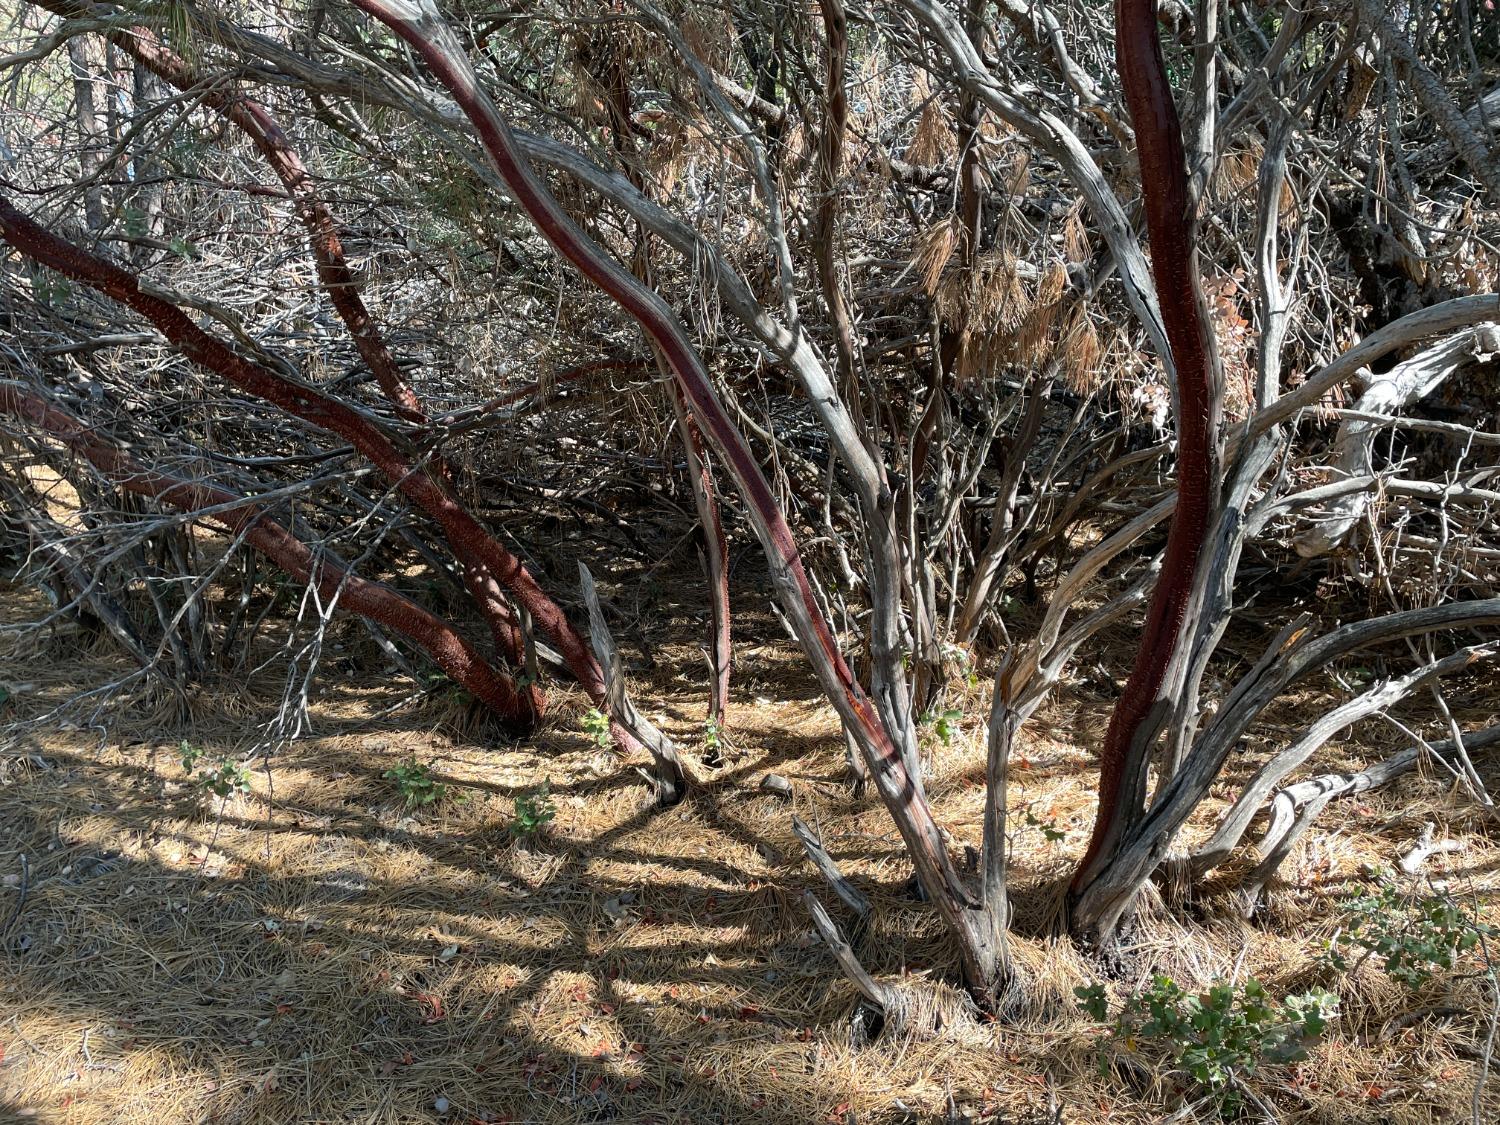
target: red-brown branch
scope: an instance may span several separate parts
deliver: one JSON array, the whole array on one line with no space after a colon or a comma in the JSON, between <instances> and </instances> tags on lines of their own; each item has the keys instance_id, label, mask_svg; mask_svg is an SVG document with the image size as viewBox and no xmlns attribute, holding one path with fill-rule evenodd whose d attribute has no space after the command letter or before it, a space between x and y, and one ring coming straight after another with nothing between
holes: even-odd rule
<instances>
[{"instance_id":1,"label":"red-brown branch","mask_svg":"<svg viewBox=\"0 0 1500 1125\"><path fill-rule=\"evenodd\" d=\"M795 540L770 487L742 434L719 401L707 372L682 325L665 302L590 241L533 172L503 117L481 90L461 45L428 0L356 0L357 5L389 26L417 52L472 122L487 154L516 201L554 249L638 322L662 355L738 487L765 550L785 608L827 694L870 761L877 787L902 835L922 883L950 926L963 935L975 934L974 901L955 871L931 812L872 703L851 672L816 599ZM965 977L978 988L991 984L972 941L961 942Z\"/></svg>"},{"instance_id":2,"label":"red-brown branch","mask_svg":"<svg viewBox=\"0 0 1500 1125\"><path fill-rule=\"evenodd\" d=\"M1144 799L1127 781L1150 748L1142 734L1160 701L1168 670L1182 637L1184 620L1210 515L1215 485L1212 443L1217 410L1211 330L1203 311L1195 253L1195 230L1181 127L1158 41L1155 0L1115 0L1117 60L1136 141L1154 277L1176 373L1177 403L1177 507L1134 665L1111 719L1100 755L1099 808L1090 843L1074 878L1075 891L1087 885Z\"/></svg>"},{"instance_id":3,"label":"red-brown branch","mask_svg":"<svg viewBox=\"0 0 1500 1125\"><path fill-rule=\"evenodd\" d=\"M14 386L0 384L0 411L36 425L85 459L119 488L191 513L205 511L203 518L236 535L298 581L315 584L322 598L401 634L427 654L435 664L518 734L531 730L544 710L544 697L534 684L521 691L506 675L494 668L449 624L386 585L361 578L327 555L317 554L252 501L220 487L194 482L144 467L68 413Z\"/></svg>"},{"instance_id":4,"label":"red-brown branch","mask_svg":"<svg viewBox=\"0 0 1500 1125\"><path fill-rule=\"evenodd\" d=\"M568 668L595 702L605 699L603 675L588 646L521 562L501 545L455 497L442 479L404 454L379 426L341 401L245 359L199 328L180 308L141 290L137 278L50 233L0 198L0 235L26 256L129 307L146 318L191 361L223 377L234 386L314 426L344 438L379 469L403 495L437 522L455 555L466 565L478 565L510 591L560 651Z\"/></svg>"}]
</instances>

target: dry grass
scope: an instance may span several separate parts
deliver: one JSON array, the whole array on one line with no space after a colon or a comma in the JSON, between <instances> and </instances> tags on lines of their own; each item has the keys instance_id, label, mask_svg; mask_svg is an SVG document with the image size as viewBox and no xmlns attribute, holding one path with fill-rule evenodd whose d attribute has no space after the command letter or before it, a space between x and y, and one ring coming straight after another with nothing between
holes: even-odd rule
<instances>
[{"instance_id":1,"label":"dry grass","mask_svg":"<svg viewBox=\"0 0 1500 1125\"><path fill-rule=\"evenodd\" d=\"M316 706L316 733L253 775L253 795L219 805L187 784L175 751L181 739L226 755L253 741L253 708L211 706L183 724L120 708L100 731L34 726L0 761L0 876L26 872L26 898L6 937L0 990L0 1119L54 1122L787 1121L1163 1121L1181 1102L1162 1061L1144 1053L1100 1074L1098 1034L1077 1014L1071 988L1100 973L1065 942L1046 937L1060 882L1087 831L1089 756L1108 698L1081 681L1029 729L1015 772L1017 955L1028 989L1002 1026L952 1014L964 1002L940 978L952 959L928 912L902 889L909 872L887 819L874 800L855 801L841 782L843 748L831 716L788 646L741 643L729 755L684 807L652 811L634 768L590 744L577 725L582 700L559 697L549 729L519 745L450 737L429 708L370 722L398 693L377 676L330 678ZM1333 924L1332 903L1371 861L1389 862L1430 818L1468 847L1433 864L1458 889L1489 893L1499 852L1435 780L1416 778L1341 807L1291 861L1262 926L1248 927L1214 899L1142 921L1120 988L1156 970L1194 981L1254 973L1274 992L1301 989L1318 979L1311 955ZM1265 1071L1256 1088L1287 1122L1415 1122L1464 1119L1477 1071L1472 1050L1490 1003L1483 981L1442 982L1413 997L1368 966L1343 984L1347 1016L1304 1065ZM791 810L821 829L827 846L876 906L858 950L873 973L950 1012L941 1030L851 1047L848 1021L856 997L815 942L798 893L815 882L789 827ZM80 652L75 638L30 637L0 656L0 683L31 685L16 698L17 718L43 713L75 691L120 673L110 654ZM961 735L933 746L931 793L958 848L979 839L982 692L974 689ZM693 746L703 714L694 645L662 648L656 670L638 676L639 693L673 734ZM408 816L382 772L413 754L464 796ZM514 798L549 778L559 814L547 839L527 848L509 840ZM6 624L41 615L31 594L3 591ZM771 769L794 781L791 804L756 789ZM1426 1005L1465 1008L1463 1017L1390 1022ZM0 889L0 925L18 907L17 879ZM1051 844L1023 813L1068 832Z\"/></svg>"}]
</instances>

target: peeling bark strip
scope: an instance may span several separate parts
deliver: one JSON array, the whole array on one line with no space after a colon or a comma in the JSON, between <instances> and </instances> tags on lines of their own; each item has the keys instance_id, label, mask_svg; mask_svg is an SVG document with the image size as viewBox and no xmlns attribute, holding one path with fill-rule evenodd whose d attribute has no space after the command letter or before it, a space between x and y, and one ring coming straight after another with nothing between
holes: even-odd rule
<instances>
[{"instance_id":1,"label":"peeling bark strip","mask_svg":"<svg viewBox=\"0 0 1500 1125\"><path fill-rule=\"evenodd\" d=\"M995 960L978 922L976 905L956 873L927 805L870 700L851 673L816 600L795 541L771 489L742 435L718 400L711 381L684 328L666 303L588 239L536 176L505 120L481 89L461 44L442 20L431 0L355 0L358 6L389 26L417 52L471 120L491 161L518 204L557 251L639 323L661 353L736 482L766 554L781 602L825 691L869 761L881 796L899 829L925 889L959 939L965 978L976 990L990 988Z\"/></svg>"},{"instance_id":2,"label":"peeling bark strip","mask_svg":"<svg viewBox=\"0 0 1500 1125\"><path fill-rule=\"evenodd\" d=\"M180 308L142 290L136 277L56 237L0 198L0 236L28 257L131 308L148 319L189 360L221 376L236 387L312 425L343 437L378 468L406 498L436 521L457 557L472 557L506 586L557 646L568 667L594 701L604 699L604 683L601 670L584 641L519 560L508 552L431 472L409 459L379 426L347 404L244 358L198 327Z\"/></svg>"},{"instance_id":3,"label":"peeling bark strip","mask_svg":"<svg viewBox=\"0 0 1500 1125\"><path fill-rule=\"evenodd\" d=\"M1168 703L1163 697L1166 676L1181 638L1194 577L1207 530L1215 485L1218 406L1213 338L1204 311L1195 256L1195 237L1182 133L1158 40L1155 0L1115 0L1117 55L1125 97L1136 137L1154 278L1176 374L1177 507L1134 665L1113 714L1100 753L1099 807L1091 840L1072 883L1075 893L1086 887L1132 822L1143 813L1145 765Z\"/></svg>"},{"instance_id":4,"label":"peeling bark strip","mask_svg":"<svg viewBox=\"0 0 1500 1125\"><path fill-rule=\"evenodd\" d=\"M507 726L519 734L532 729L541 714L542 697L532 688L522 694L509 678L489 665L452 626L384 584L363 579L327 555L317 554L253 502L228 490L143 467L70 414L12 385L0 385L0 411L36 425L83 457L121 489L190 512L207 510L202 518L224 527L301 583L313 584L324 599L401 634L427 654L447 675L485 705Z\"/></svg>"}]
</instances>

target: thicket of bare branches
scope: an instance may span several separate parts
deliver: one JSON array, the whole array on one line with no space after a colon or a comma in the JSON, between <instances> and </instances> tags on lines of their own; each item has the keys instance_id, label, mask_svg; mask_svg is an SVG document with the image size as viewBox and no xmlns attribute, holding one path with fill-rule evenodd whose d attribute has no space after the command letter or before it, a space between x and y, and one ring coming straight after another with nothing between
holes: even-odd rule
<instances>
[{"instance_id":1,"label":"thicket of bare branches","mask_svg":"<svg viewBox=\"0 0 1500 1125\"><path fill-rule=\"evenodd\" d=\"M1451 719L1441 685L1500 654L1497 218L1500 188L1500 43L1470 0L1420 6L1090 3L649 4L436 7L430 0L199 5L37 0L14 11L7 37L0 230L5 240L0 435L9 563L130 653L140 669L119 691L184 693L231 682L251 665L286 669L288 689L264 745L297 735L336 615L366 630L393 669L420 682L440 671L516 732L538 721L558 678L577 680L668 803L691 792L694 765L634 708L601 611L585 612L571 564L583 547L642 571L690 535L704 563L705 688L715 722L733 685L733 604L763 594L728 584L730 553L759 540L776 606L845 724L851 782L885 803L975 997L1000 1006L1009 986L1005 775L1016 733L1112 628L1141 636L1100 754L1100 816L1066 899L1067 926L1083 942L1108 945L1159 883L1179 895L1224 863L1268 804L1274 828L1243 888L1247 906L1346 779L1289 782L1327 738L1417 692L1433 698L1432 754L1488 801L1466 754L1494 740ZM917 727L961 677L994 671L983 852L963 871L925 794ZM1184 845L1182 832L1244 736L1292 685L1375 651L1387 672L1268 759L1228 815Z\"/></svg>"}]
</instances>

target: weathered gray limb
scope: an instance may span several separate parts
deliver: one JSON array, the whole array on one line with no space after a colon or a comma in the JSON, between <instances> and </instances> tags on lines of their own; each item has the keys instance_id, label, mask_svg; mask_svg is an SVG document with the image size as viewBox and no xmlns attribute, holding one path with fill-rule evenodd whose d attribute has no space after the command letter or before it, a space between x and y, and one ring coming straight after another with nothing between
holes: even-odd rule
<instances>
[{"instance_id":1,"label":"weathered gray limb","mask_svg":"<svg viewBox=\"0 0 1500 1125\"><path fill-rule=\"evenodd\" d=\"M823 845L819 836L815 833L795 814L792 819L793 829L802 845L807 856L834 891L862 920L868 917L871 907L867 898L846 877Z\"/></svg>"},{"instance_id":2,"label":"weathered gray limb","mask_svg":"<svg viewBox=\"0 0 1500 1125\"><path fill-rule=\"evenodd\" d=\"M860 963L841 931L814 894L806 889L803 893L803 901L822 939L846 976L858 989L868 1002L885 1011L893 1005L890 990L873 979Z\"/></svg>"},{"instance_id":3,"label":"weathered gray limb","mask_svg":"<svg viewBox=\"0 0 1500 1125\"><path fill-rule=\"evenodd\" d=\"M1008 457L1004 474L996 489L989 535L976 561L954 633L957 644L967 644L973 640L989 607L990 595L1010 548L1021 531L1015 524L1015 502L1027 461L1023 453ZM1018 451L1028 450L1039 430L1051 387L1050 383L1034 390L1025 415L1012 442L1012 448Z\"/></svg>"},{"instance_id":4,"label":"weathered gray limb","mask_svg":"<svg viewBox=\"0 0 1500 1125\"><path fill-rule=\"evenodd\" d=\"M1075 903L1074 923L1083 933L1110 933L1131 904L1137 891L1161 862L1184 823L1201 802L1247 727L1296 679L1355 649L1421 634L1454 629L1491 629L1500 628L1500 598L1452 602L1351 623L1314 639L1306 639L1306 623L1295 623L1284 630L1255 667L1238 683L1186 757L1179 772L1164 787L1142 821L1133 830Z\"/></svg>"},{"instance_id":5,"label":"weathered gray limb","mask_svg":"<svg viewBox=\"0 0 1500 1125\"><path fill-rule=\"evenodd\" d=\"M1369 412L1353 408L1335 408L1330 412L1342 419L1372 423L1378 429L1397 427L1407 429L1442 434L1458 440L1464 445L1500 445L1500 433L1484 431L1460 424L1422 418L1399 417L1386 414Z\"/></svg>"},{"instance_id":6,"label":"weathered gray limb","mask_svg":"<svg viewBox=\"0 0 1500 1125\"><path fill-rule=\"evenodd\" d=\"M1253 434L1263 432L1289 419L1303 409L1317 405L1328 392L1358 376L1361 369L1401 348L1438 334L1500 318L1500 292L1454 298L1408 314L1370 333L1354 346L1267 407L1252 414L1241 428Z\"/></svg>"},{"instance_id":7,"label":"weathered gray limb","mask_svg":"<svg viewBox=\"0 0 1500 1125\"><path fill-rule=\"evenodd\" d=\"M1477 135L1482 136L1491 131L1500 131L1500 86L1481 96L1463 116L1465 122ZM1409 159L1408 163L1412 168L1426 171L1443 162L1452 159L1455 151L1453 141L1444 138L1423 149Z\"/></svg>"},{"instance_id":8,"label":"weathered gray limb","mask_svg":"<svg viewBox=\"0 0 1500 1125\"><path fill-rule=\"evenodd\" d=\"M1492 203L1500 202L1500 165L1480 135L1469 123L1447 93L1437 77L1423 61L1402 28L1393 21L1379 0L1359 0L1358 6L1364 19L1378 34L1381 48L1389 52L1407 71L1407 83L1417 99L1450 141L1458 155L1489 191Z\"/></svg>"},{"instance_id":9,"label":"weathered gray limb","mask_svg":"<svg viewBox=\"0 0 1500 1125\"><path fill-rule=\"evenodd\" d=\"M590 635L596 658L603 670L608 716L623 727L651 753L655 765L654 780L659 801L664 805L674 804L685 794L687 779L675 744L647 718L637 711L626 690L626 679L619 654L607 625L592 576L586 565L579 562L579 578L589 617Z\"/></svg>"},{"instance_id":10,"label":"weathered gray limb","mask_svg":"<svg viewBox=\"0 0 1500 1125\"><path fill-rule=\"evenodd\" d=\"M1418 840L1413 846L1398 862L1398 866L1405 875L1412 876L1418 875L1432 855L1461 851L1465 847L1462 842L1451 839L1437 839L1435 835L1435 825L1427 821Z\"/></svg>"},{"instance_id":11,"label":"weathered gray limb","mask_svg":"<svg viewBox=\"0 0 1500 1125\"><path fill-rule=\"evenodd\" d=\"M1431 680L1428 685L1440 715L1448 727L1453 744L1453 752L1461 770L1461 776L1473 799L1492 817L1497 809L1469 755L1467 743L1458 724L1446 702L1439 681Z\"/></svg>"},{"instance_id":12,"label":"weathered gray limb","mask_svg":"<svg viewBox=\"0 0 1500 1125\"><path fill-rule=\"evenodd\" d=\"M1087 552L1070 570L1059 585L1050 600L1047 612L1035 638L1024 646L1014 673L1018 690L1034 675L1042 658L1053 649L1069 612L1087 582L1111 561L1172 512L1176 498L1169 495Z\"/></svg>"},{"instance_id":13,"label":"weathered gray limb","mask_svg":"<svg viewBox=\"0 0 1500 1125\"><path fill-rule=\"evenodd\" d=\"M1002 989L1011 982L1012 974L1008 945L1010 914L1007 880L1009 853L1006 831L1009 763L1015 736L1023 717L1008 707L1002 682L1004 664L994 686L987 736L986 775L980 865L981 905L985 921L989 927L988 942L996 950L997 974Z\"/></svg>"},{"instance_id":14,"label":"weathered gray limb","mask_svg":"<svg viewBox=\"0 0 1500 1125\"><path fill-rule=\"evenodd\" d=\"M1256 866L1245 878L1240 887L1242 910L1247 917L1253 914L1266 885L1285 861L1294 846L1333 798L1333 793L1325 792L1311 799L1297 819L1277 841L1262 853L1262 857Z\"/></svg>"},{"instance_id":15,"label":"weathered gray limb","mask_svg":"<svg viewBox=\"0 0 1500 1125\"><path fill-rule=\"evenodd\" d=\"M1201 873L1219 865L1230 855L1269 796L1291 772L1299 767L1333 736L1357 722L1395 704L1437 677L1467 668L1478 662L1494 658L1500 650L1494 643L1466 647L1442 659L1428 663L1404 675L1382 683L1333 709L1310 725L1301 738L1266 762L1245 787L1240 796L1224 815L1212 836L1193 854L1191 862L1194 871Z\"/></svg>"},{"instance_id":16,"label":"weathered gray limb","mask_svg":"<svg viewBox=\"0 0 1500 1125\"><path fill-rule=\"evenodd\" d=\"M1451 739L1409 747L1375 764L1353 774L1330 773L1285 787L1272 798L1268 811L1269 822L1257 849L1263 854L1269 854L1314 801L1326 794L1334 798L1352 796L1380 787L1413 770L1427 757L1437 758L1452 771L1457 772L1457 767L1443 758L1454 751L1455 742ZM1500 724L1462 736L1464 745L1470 752L1500 744Z\"/></svg>"},{"instance_id":17,"label":"weathered gray limb","mask_svg":"<svg viewBox=\"0 0 1500 1125\"><path fill-rule=\"evenodd\" d=\"M1193 42L1194 63L1192 103L1185 132L1188 166L1194 201L1199 200L1212 172L1216 157L1218 117L1218 58L1221 46L1218 40L1219 0L1197 0L1195 22L1199 30Z\"/></svg>"},{"instance_id":18,"label":"weathered gray limb","mask_svg":"<svg viewBox=\"0 0 1500 1125\"><path fill-rule=\"evenodd\" d=\"M997 9L1027 40L1042 49L1064 82L1085 106L1098 106L1105 100L1095 78L1077 64L1067 49L1066 37L1060 21L1046 4L1021 0L997 0ZM1115 125L1128 133L1128 127L1116 120Z\"/></svg>"},{"instance_id":19,"label":"weathered gray limb","mask_svg":"<svg viewBox=\"0 0 1500 1125\"><path fill-rule=\"evenodd\" d=\"M1472 363L1486 361L1500 349L1500 325L1485 323L1452 334L1379 376L1370 376L1354 408L1362 413L1390 416L1431 394L1437 387ZM1361 522L1370 503L1370 492L1363 491L1344 496L1311 515L1312 523L1293 539L1298 554L1305 558L1317 557L1339 547ZM1333 474L1344 477L1374 476L1373 451L1379 424L1350 419L1342 422L1334 443Z\"/></svg>"},{"instance_id":20,"label":"weathered gray limb","mask_svg":"<svg viewBox=\"0 0 1500 1125\"><path fill-rule=\"evenodd\" d=\"M1042 655L1036 666L1036 674L1022 694L1028 716L1044 694L1059 678L1064 667L1081 645L1105 628L1145 602L1160 570L1161 556L1159 552L1125 591L1076 622Z\"/></svg>"}]
</instances>

